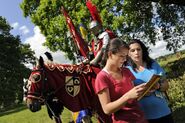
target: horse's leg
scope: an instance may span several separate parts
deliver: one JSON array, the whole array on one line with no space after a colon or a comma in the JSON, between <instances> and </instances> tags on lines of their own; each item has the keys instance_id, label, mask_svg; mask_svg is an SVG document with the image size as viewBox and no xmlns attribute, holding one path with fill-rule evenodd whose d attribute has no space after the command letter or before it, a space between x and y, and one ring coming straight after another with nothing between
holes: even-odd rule
<instances>
[{"instance_id":1,"label":"horse's leg","mask_svg":"<svg viewBox=\"0 0 185 123\"><path fill-rule=\"evenodd\" d=\"M56 123L62 123L60 116L56 117L54 117Z\"/></svg>"},{"instance_id":2,"label":"horse's leg","mask_svg":"<svg viewBox=\"0 0 185 123\"><path fill-rule=\"evenodd\" d=\"M82 118L82 123L92 123L91 118L92 117L88 115Z\"/></svg>"}]
</instances>

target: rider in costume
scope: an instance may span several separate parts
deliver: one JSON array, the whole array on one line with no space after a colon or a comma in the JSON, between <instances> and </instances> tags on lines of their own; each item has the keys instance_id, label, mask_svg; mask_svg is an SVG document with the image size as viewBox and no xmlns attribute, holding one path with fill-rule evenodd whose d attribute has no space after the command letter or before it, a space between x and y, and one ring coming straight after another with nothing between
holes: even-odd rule
<instances>
[{"instance_id":1,"label":"rider in costume","mask_svg":"<svg viewBox=\"0 0 185 123\"><path fill-rule=\"evenodd\" d=\"M91 42L92 49L94 56L94 57L90 62L91 65L96 65L94 66L98 65L99 61L100 62L103 55L103 53L107 45L110 40L111 39L116 37L114 33L112 31L108 30L104 30L101 24L102 23L97 22L99 21L93 20L92 21L89 26L90 30L94 36Z\"/></svg>"},{"instance_id":2,"label":"rider in costume","mask_svg":"<svg viewBox=\"0 0 185 123\"><path fill-rule=\"evenodd\" d=\"M89 25L89 28L91 32L94 36L94 37L91 42L92 49L94 56L94 58L92 59L90 59L90 64L93 65L98 66L98 62L99 64L103 55L104 50L106 46L110 40L111 39L116 37L114 33L112 31L103 29L102 21L98 11L96 7L92 2L91 0L87 0L86 3L86 5L91 15L92 20Z\"/></svg>"}]
</instances>

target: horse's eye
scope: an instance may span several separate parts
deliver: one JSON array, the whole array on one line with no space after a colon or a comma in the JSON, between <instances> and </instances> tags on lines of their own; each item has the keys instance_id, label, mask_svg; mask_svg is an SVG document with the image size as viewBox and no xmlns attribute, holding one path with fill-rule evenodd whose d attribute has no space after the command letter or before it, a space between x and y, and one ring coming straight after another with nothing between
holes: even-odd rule
<instances>
[{"instance_id":1,"label":"horse's eye","mask_svg":"<svg viewBox=\"0 0 185 123\"><path fill-rule=\"evenodd\" d=\"M31 81L35 83L39 82L41 79L41 75L39 74L34 74L34 76L33 74L31 78L32 80Z\"/></svg>"}]
</instances>

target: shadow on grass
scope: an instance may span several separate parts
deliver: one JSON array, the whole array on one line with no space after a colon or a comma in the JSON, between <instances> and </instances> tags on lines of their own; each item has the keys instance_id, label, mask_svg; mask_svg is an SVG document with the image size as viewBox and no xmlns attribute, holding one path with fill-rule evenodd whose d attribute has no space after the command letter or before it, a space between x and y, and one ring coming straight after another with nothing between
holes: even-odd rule
<instances>
[{"instance_id":1,"label":"shadow on grass","mask_svg":"<svg viewBox=\"0 0 185 123\"><path fill-rule=\"evenodd\" d=\"M175 123L183 123L185 120L185 114L184 116L185 112L185 106L178 108L174 111L173 112L173 116Z\"/></svg>"},{"instance_id":2,"label":"shadow on grass","mask_svg":"<svg viewBox=\"0 0 185 123\"><path fill-rule=\"evenodd\" d=\"M2 112L0 109L0 117L6 115L10 114L21 111L27 109L26 105L24 104L20 104L18 105L17 105L7 109L4 109Z\"/></svg>"}]
</instances>

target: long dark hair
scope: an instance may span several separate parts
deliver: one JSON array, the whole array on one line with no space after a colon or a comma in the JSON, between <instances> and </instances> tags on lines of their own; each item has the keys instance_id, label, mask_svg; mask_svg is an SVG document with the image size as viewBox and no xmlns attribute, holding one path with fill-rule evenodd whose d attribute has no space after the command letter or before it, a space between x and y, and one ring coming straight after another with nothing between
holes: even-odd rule
<instances>
[{"instance_id":1,"label":"long dark hair","mask_svg":"<svg viewBox=\"0 0 185 123\"><path fill-rule=\"evenodd\" d=\"M144 63L145 61L146 65L146 66L149 70L152 66L152 64L154 61L149 55L149 53L148 49L145 45L144 43L137 39L132 39L128 44L129 47L131 44L137 43L141 46L142 52L142 59ZM128 58L128 59L127 63L135 69L137 66L136 65L131 58Z\"/></svg>"},{"instance_id":2,"label":"long dark hair","mask_svg":"<svg viewBox=\"0 0 185 123\"><path fill-rule=\"evenodd\" d=\"M122 39L116 38L114 38L110 40L107 45L105 50L104 51L103 56L101 62L101 67L103 68L105 65L108 58L108 52L110 52L111 50L112 54L115 54L119 52L121 48L127 48L128 50L128 46Z\"/></svg>"}]
</instances>

